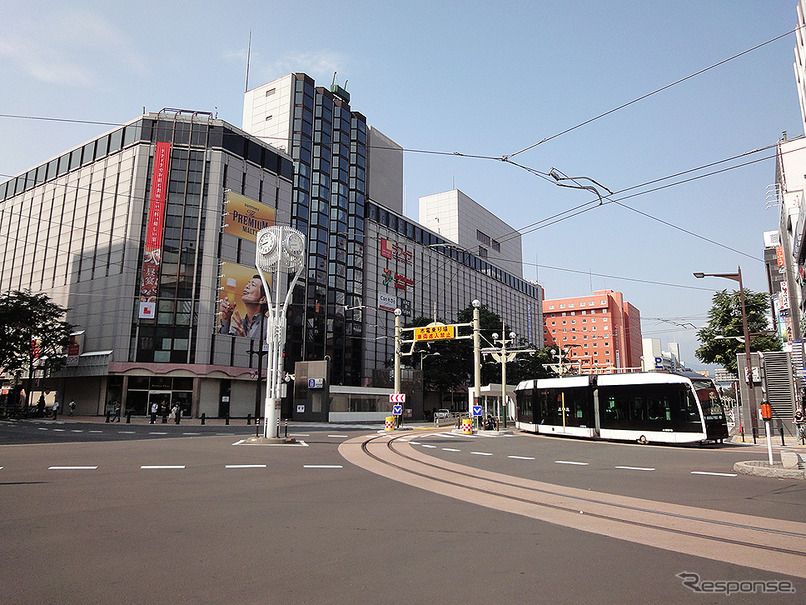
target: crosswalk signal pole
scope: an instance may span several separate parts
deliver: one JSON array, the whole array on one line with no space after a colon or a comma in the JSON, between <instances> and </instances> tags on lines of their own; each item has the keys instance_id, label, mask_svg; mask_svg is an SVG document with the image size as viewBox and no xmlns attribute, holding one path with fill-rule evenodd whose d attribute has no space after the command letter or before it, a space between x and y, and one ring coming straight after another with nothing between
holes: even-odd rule
<instances>
[{"instance_id":1,"label":"crosswalk signal pole","mask_svg":"<svg viewBox=\"0 0 806 605\"><path fill-rule=\"evenodd\" d=\"M400 359L401 355L401 317L402 313L401 309L396 308L394 312L395 316L395 324L394 347L395 351L394 366L394 393L398 396L401 392L401 363ZM396 423L398 427L402 424L402 414L396 417Z\"/></svg>"}]
</instances>

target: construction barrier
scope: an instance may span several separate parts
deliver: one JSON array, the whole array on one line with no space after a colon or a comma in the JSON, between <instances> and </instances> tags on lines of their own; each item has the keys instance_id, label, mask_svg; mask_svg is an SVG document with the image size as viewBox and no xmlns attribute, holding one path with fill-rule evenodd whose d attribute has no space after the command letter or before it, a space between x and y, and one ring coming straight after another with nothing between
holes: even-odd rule
<instances>
[{"instance_id":1,"label":"construction barrier","mask_svg":"<svg viewBox=\"0 0 806 605\"><path fill-rule=\"evenodd\" d=\"M388 431L394 431L395 429L395 416L387 416L385 419L385 430Z\"/></svg>"},{"instance_id":2,"label":"construction barrier","mask_svg":"<svg viewBox=\"0 0 806 605\"><path fill-rule=\"evenodd\" d=\"M462 434L472 435L473 431L473 419L462 419Z\"/></svg>"}]
</instances>

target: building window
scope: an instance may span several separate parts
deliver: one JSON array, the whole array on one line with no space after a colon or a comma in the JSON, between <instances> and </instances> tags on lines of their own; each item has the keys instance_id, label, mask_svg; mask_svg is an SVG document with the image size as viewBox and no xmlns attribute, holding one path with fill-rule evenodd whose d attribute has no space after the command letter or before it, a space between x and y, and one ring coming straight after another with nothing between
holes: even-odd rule
<instances>
[{"instance_id":1,"label":"building window","mask_svg":"<svg viewBox=\"0 0 806 605\"><path fill-rule=\"evenodd\" d=\"M491 240L489 236L483 232L479 230L477 230L477 240L481 242L486 245L490 245L491 241Z\"/></svg>"},{"instance_id":2,"label":"building window","mask_svg":"<svg viewBox=\"0 0 806 605\"><path fill-rule=\"evenodd\" d=\"M273 88L266 91L265 96L268 97L276 93L276 88Z\"/></svg>"},{"instance_id":3,"label":"building window","mask_svg":"<svg viewBox=\"0 0 806 605\"><path fill-rule=\"evenodd\" d=\"M491 245L493 249L497 252L500 252L500 243L497 241L493 239L492 241L491 239Z\"/></svg>"}]
</instances>

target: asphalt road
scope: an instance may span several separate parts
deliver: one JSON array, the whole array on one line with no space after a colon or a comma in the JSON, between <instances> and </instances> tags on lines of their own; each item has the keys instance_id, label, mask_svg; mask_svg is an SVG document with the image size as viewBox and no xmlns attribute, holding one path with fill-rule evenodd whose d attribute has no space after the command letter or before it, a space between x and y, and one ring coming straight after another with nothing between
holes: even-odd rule
<instances>
[{"instance_id":1,"label":"asphalt road","mask_svg":"<svg viewBox=\"0 0 806 605\"><path fill-rule=\"evenodd\" d=\"M347 440L373 432L349 427L291 426L288 430L302 443L292 446L235 445L255 427L237 426L86 424L68 421L61 425L30 422L0 425L0 574L4 603L288 603L409 603L413 602L512 603L643 603L652 599L665 602L721 602L729 588L732 602L794 601L806 592L806 581L796 576L730 564L594 534L482 506L390 480L349 463L337 450ZM413 446L432 457L480 469L567 486L792 521L804 522L804 486L796 482L731 475L733 460L763 458L764 452L743 448L666 448L534 437L467 438L432 435L423 430ZM798 591L772 595L770 589Z\"/></svg>"}]
</instances>

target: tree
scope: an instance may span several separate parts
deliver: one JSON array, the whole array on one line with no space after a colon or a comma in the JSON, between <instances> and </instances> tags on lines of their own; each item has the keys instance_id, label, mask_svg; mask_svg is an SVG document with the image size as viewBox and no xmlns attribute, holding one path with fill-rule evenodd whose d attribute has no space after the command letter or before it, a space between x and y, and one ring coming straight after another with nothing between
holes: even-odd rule
<instances>
[{"instance_id":1,"label":"tree","mask_svg":"<svg viewBox=\"0 0 806 605\"><path fill-rule=\"evenodd\" d=\"M66 364L65 349L69 342L73 326L62 319L68 310L56 304L44 293L34 294L27 290L23 291L8 291L0 296L0 364L10 375L27 370L28 378L32 379L34 367L53 372Z\"/></svg>"},{"instance_id":2,"label":"tree","mask_svg":"<svg viewBox=\"0 0 806 605\"><path fill-rule=\"evenodd\" d=\"M695 351L695 355L701 362L718 364L735 374L737 370L737 353L745 352L743 340L735 338L716 339L717 336L732 337L743 337L741 298L739 291L729 292L723 289L712 297L712 307L708 314L708 324L697 332L697 336L701 346ZM745 303L751 351L779 351L782 347L777 335L769 334L768 314L769 310L769 299L766 293L755 293L745 288Z\"/></svg>"}]
</instances>

